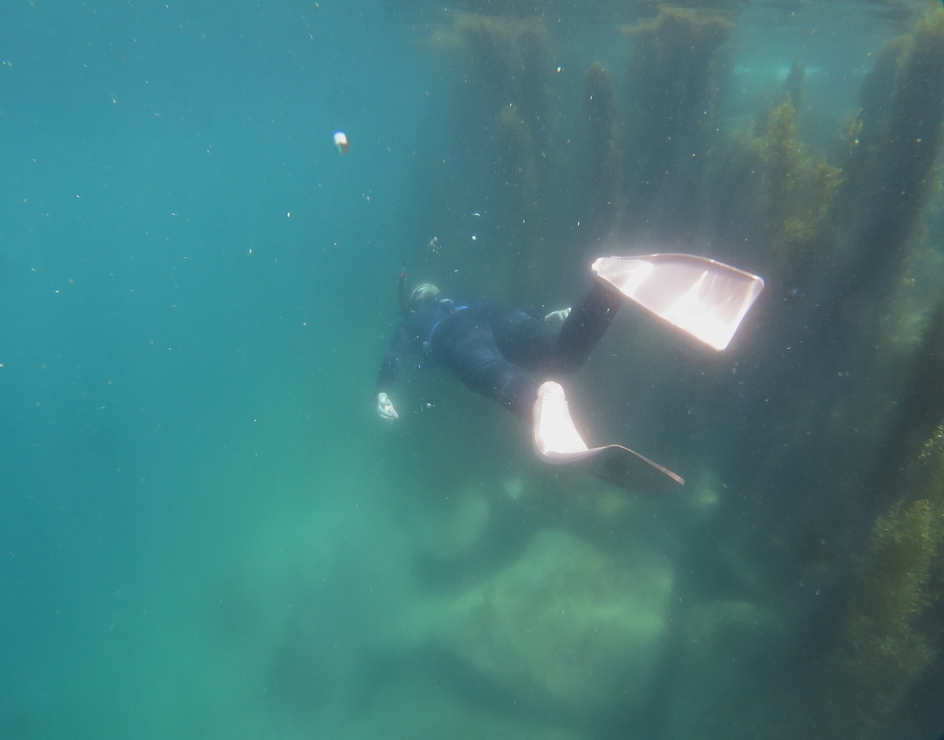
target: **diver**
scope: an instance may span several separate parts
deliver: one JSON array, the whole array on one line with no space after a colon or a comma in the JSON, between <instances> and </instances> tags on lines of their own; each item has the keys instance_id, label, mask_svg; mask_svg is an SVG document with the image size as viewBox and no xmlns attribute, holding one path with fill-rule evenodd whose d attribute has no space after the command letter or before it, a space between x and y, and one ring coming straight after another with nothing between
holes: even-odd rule
<instances>
[{"instance_id":1,"label":"diver","mask_svg":"<svg viewBox=\"0 0 944 740\"><path fill-rule=\"evenodd\" d=\"M567 375L580 369L617 314L620 305L628 299L718 350L725 348L744 315L763 288L763 279L709 259L679 254L601 258L593 263L594 283L583 299L572 308L551 312L543 321L518 309L495 303L459 304L443 295L435 285L425 282L408 291L405 272L399 274L398 289L403 319L382 362L376 386L376 408L380 418L391 423L399 417L389 394L405 357L415 352L445 366L468 388L501 404L531 425L534 452L547 463L583 464L592 473L624 488L662 489L683 485L683 478L620 444L588 448L571 420L562 386L553 379L538 385L528 371Z\"/></svg>"}]
</instances>

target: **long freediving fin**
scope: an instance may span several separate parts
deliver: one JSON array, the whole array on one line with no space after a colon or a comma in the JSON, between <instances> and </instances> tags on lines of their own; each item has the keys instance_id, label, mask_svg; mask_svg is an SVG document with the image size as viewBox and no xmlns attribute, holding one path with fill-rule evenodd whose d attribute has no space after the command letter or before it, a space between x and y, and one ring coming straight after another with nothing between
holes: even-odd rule
<instances>
[{"instance_id":1,"label":"long freediving fin","mask_svg":"<svg viewBox=\"0 0 944 740\"><path fill-rule=\"evenodd\" d=\"M533 447L538 457L546 463L581 467L590 473L619 487L632 490L672 490L684 485L684 480L679 476L629 448L617 445L590 448L586 445L574 426L562 386L549 380L539 387L533 413Z\"/></svg>"},{"instance_id":2,"label":"long freediving fin","mask_svg":"<svg viewBox=\"0 0 944 740\"><path fill-rule=\"evenodd\" d=\"M691 336L719 351L726 348L744 317L764 288L764 281L760 277L717 261L688 254L652 254L639 256L598 258L590 267L598 278L618 290L629 299Z\"/></svg>"}]
</instances>

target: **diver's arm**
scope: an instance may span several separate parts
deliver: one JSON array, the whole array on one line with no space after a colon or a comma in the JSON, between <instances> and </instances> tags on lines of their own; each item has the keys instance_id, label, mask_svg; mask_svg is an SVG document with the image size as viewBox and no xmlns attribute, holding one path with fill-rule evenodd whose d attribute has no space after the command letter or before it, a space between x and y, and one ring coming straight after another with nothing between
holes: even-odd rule
<instances>
[{"instance_id":1,"label":"diver's arm","mask_svg":"<svg viewBox=\"0 0 944 740\"><path fill-rule=\"evenodd\" d=\"M392 387L396 379L403 359L410 351L411 344L409 331L401 324L397 329L392 342L382 361L376 385L376 406L379 417L389 422L397 419L398 415L387 393Z\"/></svg>"},{"instance_id":2,"label":"diver's arm","mask_svg":"<svg viewBox=\"0 0 944 740\"><path fill-rule=\"evenodd\" d=\"M410 333L402 323L397 329L393 339L381 363L376 385L376 392L389 391L394 384L403 360L411 352L411 338Z\"/></svg>"}]
</instances>

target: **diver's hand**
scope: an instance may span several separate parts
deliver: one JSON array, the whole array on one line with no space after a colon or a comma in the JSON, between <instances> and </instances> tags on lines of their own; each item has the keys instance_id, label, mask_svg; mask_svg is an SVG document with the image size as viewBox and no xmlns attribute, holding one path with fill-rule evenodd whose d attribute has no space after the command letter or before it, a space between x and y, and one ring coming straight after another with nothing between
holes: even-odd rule
<instances>
[{"instance_id":1,"label":"diver's hand","mask_svg":"<svg viewBox=\"0 0 944 740\"><path fill-rule=\"evenodd\" d=\"M544 321L553 326L561 326L571 312L571 308L569 307L564 309L553 311L545 316Z\"/></svg>"},{"instance_id":2,"label":"diver's hand","mask_svg":"<svg viewBox=\"0 0 944 740\"><path fill-rule=\"evenodd\" d=\"M380 392L377 397L377 411L382 420L393 422L392 421L399 418L397 413L387 393L383 392Z\"/></svg>"}]
</instances>

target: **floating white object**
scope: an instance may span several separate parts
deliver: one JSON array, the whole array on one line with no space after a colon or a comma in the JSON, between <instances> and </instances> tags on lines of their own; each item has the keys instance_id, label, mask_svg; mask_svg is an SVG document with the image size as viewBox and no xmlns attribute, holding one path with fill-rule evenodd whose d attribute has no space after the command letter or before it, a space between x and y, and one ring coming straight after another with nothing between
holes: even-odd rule
<instances>
[{"instance_id":1,"label":"floating white object","mask_svg":"<svg viewBox=\"0 0 944 740\"><path fill-rule=\"evenodd\" d=\"M340 154L345 155L349 153L350 147L346 134L341 131L336 131L333 136L334 144Z\"/></svg>"},{"instance_id":2,"label":"floating white object","mask_svg":"<svg viewBox=\"0 0 944 740\"><path fill-rule=\"evenodd\" d=\"M727 347L742 320L765 286L762 278L714 260L686 254L654 254L630 257L602 257L593 262L592 268L598 277L644 308L719 352Z\"/></svg>"}]
</instances>

